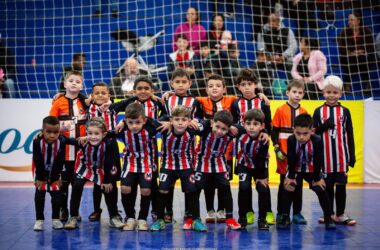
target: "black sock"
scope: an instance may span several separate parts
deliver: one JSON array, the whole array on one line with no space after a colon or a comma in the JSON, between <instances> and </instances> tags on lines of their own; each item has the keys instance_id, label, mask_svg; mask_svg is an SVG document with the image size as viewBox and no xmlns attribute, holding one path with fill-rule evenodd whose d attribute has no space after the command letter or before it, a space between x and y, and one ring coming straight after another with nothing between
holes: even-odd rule
<instances>
[{"instance_id":1,"label":"black sock","mask_svg":"<svg viewBox=\"0 0 380 250\"><path fill-rule=\"evenodd\" d=\"M336 193L335 197L336 201L336 215L338 216L343 215L345 211L346 201L346 185L336 185Z\"/></svg>"},{"instance_id":2,"label":"black sock","mask_svg":"<svg viewBox=\"0 0 380 250\"><path fill-rule=\"evenodd\" d=\"M331 216L332 212L330 206L328 198L328 195L326 191L321 191L316 193L318 197L320 205L323 211L324 215L325 222L329 221L331 220Z\"/></svg>"},{"instance_id":3,"label":"black sock","mask_svg":"<svg viewBox=\"0 0 380 250\"><path fill-rule=\"evenodd\" d=\"M165 211L172 214L173 212L173 207L174 191L174 186L172 187L170 187L169 192L167 195L167 198L165 206Z\"/></svg>"},{"instance_id":4,"label":"black sock","mask_svg":"<svg viewBox=\"0 0 380 250\"><path fill-rule=\"evenodd\" d=\"M326 190L328 195L330 207L332 211L333 214L334 212L334 185L330 185L326 187Z\"/></svg>"},{"instance_id":5,"label":"black sock","mask_svg":"<svg viewBox=\"0 0 380 250\"><path fill-rule=\"evenodd\" d=\"M238 195L238 201L239 213L239 217L240 219L244 219L246 218L246 214L249 210L249 190L240 190L239 188Z\"/></svg>"},{"instance_id":6,"label":"black sock","mask_svg":"<svg viewBox=\"0 0 380 250\"><path fill-rule=\"evenodd\" d=\"M145 196L141 195L140 206L140 210L138 219L145 220L146 220L149 212L150 200L150 194L149 196Z\"/></svg>"},{"instance_id":7,"label":"black sock","mask_svg":"<svg viewBox=\"0 0 380 250\"><path fill-rule=\"evenodd\" d=\"M100 205L101 207L102 192L101 187L98 185L94 184L93 191L93 203L94 211L99 212L101 211Z\"/></svg>"},{"instance_id":8,"label":"black sock","mask_svg":"<svg viewBox=\"0 0 380 250\"><path fill-rule=\"evenodd\" d=\"M132 201L136 199L134 199L134 194L132 193L128 193L130 194L122 194L122 202L126 215L127 218L135 218L135 211L134 209L135 203Z\"/></svg>"},{"instance_id":9,"label":"black sock","mask_svg":"<svg viewBox=\"0 0 380 250\"><path fill-rule=\"evenodd\" d=\"M187 217L191 217L194 219L196 219L200 217L199 198L198 192L192 192L188 193L185 193L185 198L188 202L187 201L188 207L188 212Z\"/></svg>"},{"instance_id":10,"label":"black sock","mask_svg":"<svg viewBox=\"0 0 380 250\"><path fill-rule=\"evenodd\" d=\"M157 219L164 219L165 209L165 204L166 206L168 194L163 194L165 193L158 192L157 203L156 210L157 208L156 214L157 212Z\"/></svg>"}]
</instances>

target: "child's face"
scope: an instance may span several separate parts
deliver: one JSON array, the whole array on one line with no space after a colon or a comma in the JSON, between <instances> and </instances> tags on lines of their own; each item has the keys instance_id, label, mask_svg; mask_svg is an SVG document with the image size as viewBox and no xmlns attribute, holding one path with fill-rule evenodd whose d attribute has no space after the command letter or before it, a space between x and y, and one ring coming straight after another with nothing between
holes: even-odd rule
<instances>
[{"instance_id":1,"label":"child's face","mask_svg":"<svg viewBox=\"0 0 380 250\"><path fill-rule=\"evenodd\" d=\"M310 140L310 138L313 133L313 132L312 128L306 127L295 127L294 130L294 134L296 138L296 140L302 144L304 144Z\"/></svg>"},{"instance_id":2,"label":"child's face","mask_svg":"<svg viewBox=\"0 0 380 250\"><path fill-rule=\"evenodd\" d=\"M216 30L222 30L223 26L224 26L223 19L221 16L216 16L213 21L213 26L214 26Z\"/></svg>"},{"instance_id":3,"label":"child's face","mask_svg":"<svg viewBox=\"0 0 380 250\"><path fill-rule=\"evenodd\" d=\"M83 88L83 82L82 77L81 77L77 75L71 75L65 80L64 84L65 90L71 93L79 93Z\"/></svg>"},{"instance_id":4,"label":"child's face","mask_svg":"<svg viewBox=\"0 0 380 250\"><path fill-rule=\"evenodd\" d=\"M207 58L209 56L210 52L210 48L208 46L205 46L201 47L200 51L200 55L205 58Z\"/></svg>"},{"instance_id":5,"label":"child's face","mask_svg":"<svg viewBox=\"0 0 380 250\"><path fill-rule=\"evenodd\" d=\"M101 105L108 102L110 99L110 94L108 88L105 86L97 86L93 88L92 97L93 100L96 105Z\"/></svg>"},{"instance_id":6,"label":"child's face","mask_svg":"<svg viewBox=\"0 0 380 250\"><path fill-rule=\"evenodd\" d=\"M106 135L106 132L102 132L104 131L99 127L95 126L91 126L87 128L87 135L88 143L94 146L99 145Z\"/></svg>"},{"instance_id":7,"label":"child's face","mask_svg":"<svg viewBox=\"0 0 380 250\"><path fill-rule=\"evenodd\" d=\"M174 116L176 117L172 117L171 120L174 132L177 134L182 134L185 132L189 125L191 120L190 118L182 116Z\"/></svg>"},{"instance_id":8,"label":"child's face","mask_svg":"<svg viewBox=\"0 0 380 250\"><path fill-rule=\"evenodd\" d=\"M131 132L135 134L140 132L145 124L146 122L146 118L142 116L139 117L135 119L130 118L126 118L126 121L125 119L128 128Z\"/></svg>"},{"instance_id":9,"label":"child's face","mask_svg":"<svg viewBox=\"0 0 380 250\"><path fill-rule=\"evenodd\" d=\"M59 124L55 125L50 124L46 124L43 126L42 133L46 142L51 143L55 142L58 138L60 134L60 126Z\"/></svg>"},{"instance_id":10,"label":"child's face","mask_svg":"<svg viewBox=\"0 0 380 250\"><path fill-rule=\"evenodd\" d=\"M174 80L171 81L170 84L174 91L176 95L181 96L185 96L188 94L188 90L189 90L191 86L191 81L185 76L181 76L183 77L175 77Z\"/></svg>"},{"instance_id":11,"label":"child's face","mask_svg":"<svg viewBox=\"0 0 380 250\"><path fill-rule=\"evenodd\" d=\"M323 95L325 98L328 105L336 105L341 97L342 95L342 90L339 89L333 86L329 85L323 89Z\"/></svg>"},{"instance_id":12,"label":"child's face","mask_svg":"<svg viewBox=\"0 0 380 250\"><path fill-rule=\"evenodd\" d=\"M212 131L216 137L216 138L220 138L223 137L228 134L229 130L229 126L220 121L213 121L212 124Z\"/></svg>"},{"instance_id":13,"label":"child's face","mask_svg":"<svg viewBox=\"0 0 380 250\"><path fill-rule=\"evenodd\" d=\"M221 40L222 40L226 42L226 43L230 43L232 40L232 36L231 32L227 31L225 31L222 33Z\"/></svg>"},{"instance_id":14,"label":"child's face","mask_svg":"<svg viewBox=\"0 0 380 250\"><path fill-rule=\"evenodd\" d=\"M211 99L216 101L217 100L221 99L226 91L226 89L222 81L221 80L217 80L211 79L213 80L209 80L207 83L206 91L208 95Z\"/></svg>"},{"instance_id":15,"label":"child's face","mask_svg":"<svg viewBox=\"0 0 380 250\"><path fill-rule=\"evenodd\" d=\"M246 120L243 125L249 136L256 138L264 128L264 123L258 122L260 121L252 120Z\"/></svg>"},{"instance_id":16,"label":"child's face","mask_svg":"<svg viewBox=\"0 0 380 250\"><path fill-rule=\"evenodd\" d=\"M153 91L149 83L142 81L140 82L138 82L135 89L135 94L138 98L141 101L145 101L149 99L152 96L153 92Z\"/></svg>"},{"instance_id":17,"label":"child's face","mask_svg":"<svg viewBox=\"0 0 380 250\"><path fill-rule=\"evenodd\" d=\"M244 80L237 85L239 90L242 94L244 98L249 99L251 99L256 96L255 92L256 88L256 83L246 80Z\"/></svg>"},{"instance_id":18,"label":"child's face","mask_svg":"<svg viewBox=\"0 0 380 250\"><path fill-rule=\"evenodd\" d=\"M188 48L189 43L186 39L180 38L178 38L176 44L177 47L179 51L186 51Z\"/></svg>"},{"instance_id":19,"label":"child's face","mask_svg":"<svg viewBox=\"0 0 380 250\"><path fill-rule=\"evenodd\" d=\"M240 57L240 52L237 48L237 50L232 50L234 51L229 52L229 56L232 58L237 59Z\"/></svg>"},{"instance_id":20,"label":"child's face","mask_svg":"<svg viewBox=\"0 0 380 250\"><path fill-rule=\"evenodd\" d=\"M289 91L287 89L286 94L288 97L289 103L294 105L298 105L299 103L302 99L304 95L304 90L301 88L292 87Z\"/></svg>"}]
</instances>

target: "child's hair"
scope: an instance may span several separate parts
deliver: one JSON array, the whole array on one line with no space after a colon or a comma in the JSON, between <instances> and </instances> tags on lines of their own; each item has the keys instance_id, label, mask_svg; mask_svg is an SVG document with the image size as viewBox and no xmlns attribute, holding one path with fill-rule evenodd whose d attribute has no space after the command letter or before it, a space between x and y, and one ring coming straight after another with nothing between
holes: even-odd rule
<instances>
[{"instance_id":1,"label":"child's hair","mask_svg":"<svg viewBox=\"0 0 380 250\"><path fill-rule=\"evenodd\" d=\"M227 49L229 53L234 52L238 50L238 48L237 44L233 43L232 43L228 44L228 45Z\"/></svg>"},{"instance_id":2,"label":"child's hair","mask_svg":"<svg viewBox=\"0 0 380 250\"><path fill-rule=\"evenodd\" d=\"M138 103L132 103L128 105L125 110L125 118L128 119L128 118L133 119L137 119L140 117L145 117L145 112L144 107L142 104Z\"/></svg>"},{"instance_id":3,"label":"child's hair","mask_svg":"<svg viewBox=\"0 0 380 250\"><path fill-rule=\"evenodd\" d=\"M240 84L243 81L249 81L253 82L257 84L258 82L258 80L253 70L246 68L242 68L244 69L241 69L236 80L236 84Z\"/></svg>"},{"instance_id":4,"label":"child's hair","mask_svg":"<svg viewBox=\"0 0 380 250\"><path fill-rule=\"evenodd\" d=\"M189 75L186 71L185 69L181 68L177 68L173 71L171 79L172 81L177 77L183 77L185 76L190 82L191 80L191 79Z\"/></svg>"},{"instance_id":5,"label":"child's hair","mask_svg":"<svg viewBox=\"0 0 380 250\"><path fill-rule=\"evenodd\" d=\"M65 73L65 80L64 78L65 82L71 75L75 75L81 77L83 81L83 76L81 72L76 70L71 70L73 71L69 71Z\"/></svg>"},{"instance_id":6,"label":"child's hair","mask_svg":"<svg viewBox=\"0 0 380 250\"><path fill-rule=\"evenodd\" d=\"M299 114L294 120L294 127L299 127L306 128L304 127L311 128L313 127L313 120L311 116L312 115L306 114Z\"/></svg>"},{"instance_id":7,"label":"child's hair","mask_svg":"<svg viewBox=\"0 0 380 250\"><path fill-rule=\"evenodd\" d=\"M48 124L51 125L58 125L59 123L59 121L57 117L53 116L48 116L44 118L43 121L43 127Z\"/></svg>"},{"instance_id":8,"label":"child's hair","mask_svg":"<svg viewBox=\"0 0 380 250\"><path fill-rule=\"evenodd\" d=\"M201 41L199 44L199 48L207 47L210 48L210 44L209 41Z\"/></svg>"},{"instance_id":9,"label":"child's hair","mask_svg":"<svg viewBox=\"0 0 380 250\"><path fill-rule=\"evenodd\" d=\"M331 86L340 90L344 89L343 88L343 82L341 78L337 76L333 75L329 75L331 76L327 76L324 81L324 88L328 86Z\"/></svg>"},{"instance_id":10,"label":"child's hair","mask_svg":"<svg viewBox=\"0 0 380 250\"><path fill-rule=\"evenodd\" d=\"M223 84L224 88L226 86L225 83L225 82L224 78L220 75L216 74L212 74L212 75L208 77L206 83L206 87L208 87L208 82L211 80L220 80Z\"/></svg>"},{"instance_id":11,"label":"child's hair","mask_svg":"<svg viewBox=\"0 0 380 250\"><path fill-rule=\"evenodd\" d=\"M172 109L171 114L172 117L182 117L191 118L191 112L190 108L186 107L182 105L178 105L180 106L176 106Z\"/></svg>"},{"instance_id":12,"label":"child's hair","mask_svg":"<svg viewBox=\"0 0 380 250\"><path fill-rule=\"evenodd\" d=\"M186 34L181 33L177 35L175 39L176 43L178 40L178 39L182 39L188 41L188 39L186 35Z\"/></svg>"},{"instance_id":13,"label":"child's hair","mask_svg":"<svg viewBox=\"0 0 380 250\"><path fill-rule=\"evenodd\" d=\"M249 109L244 115L244 122L249 121L253 121L251 120L257 121L261 123L264 123L265 121L265 116L263 112L261 110L257 109Z\"/></svg>"},{"instance_id":14,"label":"child's hair","mask_svg":"<svg viewBox=\"0 0 380 250\"><path fill-rule=\"evenodd\" d=\"M96 127L101 129L103 131L101 132L106 132L107 130L106 124L104 118L102 117L95 117L90 119L87 125L87 129L89 127Z\"/></svg>"},{"instance_id":15,"label":"child's hair","mask_svg":"<svg viewBox=\"0 0 380 250\"><path fill-rule=\"evenodd\" d=\"M98 83L93 84L92 88L92 92L93 92L95 87L106 87L109 92L109 88L107 84L108 83L100 82L96 82Z\"/></svg>"},{"instance_id":16,"label":"child's hair","mask_svg":"<svg viewBox=\"0 0 380 250\"><path fill-rule=\"evenodd\" d=\"M149 85L152 89L154 88L152 80L149 77L145 76L141 76L135 79L133 88L135 90L140 82L145 82L149 84Z\"/></svg>"},{"instance_id":17,"label":"child's hair","mask_svg":"<svg viewBox=\"0 0 380 250\"><path fill-rule=\"evenodd\" d=\"M289 83L287 87L287 91L290 91L293 87L296 88L300 88L304 90L305 86L302 80L292 79Z\"/></svg>"},{"instance_id":18,"label":"child's hair","mask_svg":"<svg viewBox=\"0 0 380 250\"><path fill-rule=\"evenodd\" d=\"M233 124L233 117L231 113L226 110L223 110L216 112L214 116L213 121L215 122L219 121L223 123L229 127Z\"/></svg>"},{"instance_id":19,"label":"child's hair","mask_svg":"<svg viewBox=\"0 0 380 250\"><path fill-rule=\"evenodd\" d=\"M73 61L76 61L82 58L86 58L86 55L84 53L78 52L79 53L74 53L73 56Z\"/></svg>"},{"instance_id":20,"label":"child's hair","mask_svg":"<svg viewBox=\"0 0 380 250\"><path fill-rule=\"evenodd\" d=\"M313 38L306 37L302 37L301 40L303 39L306 46L307 45L310 49L310 51L314 50L318 50L319 48L319 43L317 39Z\"/></svg>"}]
</instances>

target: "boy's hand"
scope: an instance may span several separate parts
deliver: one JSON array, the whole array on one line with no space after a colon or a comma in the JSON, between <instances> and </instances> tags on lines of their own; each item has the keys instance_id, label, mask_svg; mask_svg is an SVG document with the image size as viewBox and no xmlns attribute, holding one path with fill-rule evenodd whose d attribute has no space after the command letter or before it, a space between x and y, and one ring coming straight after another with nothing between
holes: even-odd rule
<instances>
[{"instance_id":1,"label":"boy's hand","mask_svg":"<svg viewBox=\"0 0 380 250\"><path fill-rule=\"evenodd\" d=\"M36 138L41 138L43 135L42 131L38 132L33 138L33 140L38 139Z\"/></svg>"},{"instance_id":2,"label":"boy's hand","mask_svg":"<svg viewBox=\"0 0 380 250\"><path fill-rule=\"evenodd\" d=\"M162 102L162 101L159 97L155 95L151 95L151 97L150 97L153 101L157 101Z\"/></svg>"},{"instance_id":3,"label":"boy's hand","mask_svg":"<svg viewBox=\"0 0 380 250\"><path fill-rule=\"evenodd\" d=\"M102 113L107 111L109 108L109 106L113 103L109 100L108 102L103 104L98 108L101 113L102 111Z\"/></svg>"},{"instance_id":4,"label":"boy's hand","mask_svg":"<svg viewBox=\"0 0 380 250\"><path fill-rule=\"evenodd\" d=\"M64 93L61 92L57 93L57 94L53 96L52 104L55 103L53 102L59 98L59 97L64 96Z\"/></svg>"},{"instance_id":5,"label":"boy's hand","mask_svg":"<svg viewBox=\"0 0 380 250\"><path fill-rule=\"evenodd\" d=\"M287 159L285 158L287 158L285 153L283 152L282 151L277 144L274 148L275 153L278 160L283 161Z\"/></svg>"},{"instance_id":6,"label":"boy's hand","mask_svg":"<svg viewBox=\"0 0 380 250\"><path fill-rule=\"evenodd\" d=\"M165 92L162 96L162 98L161 98L163 102L167 101L170 96L176 94L172 91L169 91Z\"/></svg>"},{"instance_id":7,"label":"boy's hand","mask_svg":"<svg viewBox=\"0 0 380 250\"><path fill-rule=\"evenodd\" d=\"M105 193L110 193L112 191L113 187L111 183L109 184L101 184L101 189L105 191Z\"/></svg>"},{"instance_id":8,"label":"boy's hand","mask_svg":"<svg viewBox=\"0 0 380 250\"><path fill-rule=\"evenodd\" d=\"M122 119L117 125L116 124L115 131L116 133L120 133L124 128L124 123Z\"/></svg>"},{"instance_id":9,"label":"boy's hand","mask_svg":"<svg viewBox=\"0 0 380 250\"><path fill-rule=\"evenodd\" d=\"M268 178L264 179L258 179L256 180L256 184L259 183L265 187L267 188L269 186L268 182Z\"/></svg>"},{"instance_id":10,"label":"boy's hand","mask_svg":"<svg viewBox=\"0 0 380 250\"><path fill-rule=\"evenodd\" d=\"M62 181L60 180L58 180L53 183L56 185L60 188L62 187Z\"/></svg>"},{"instance_id":11,"label":"boy's hand","mask_svg":"<svg viewBox=\"0 0 380 250\"><path fill-rule=\"evenodd\" d=\"M70 121L61 121L60 126L60 131L63 132L67 132L72 130L75 128L72 126L72 122Z\"/></svg>"},{"instance_id":12,"label":"boy's hand","mask_svg":"<svg viewBox=\"0 0 380 250\"><path fill-rule=\"evenodd\" d=\"M190 122L189 127L195 130L199 130L199 124L200 124L198 120L196 119L194 119Z\"/></svg>"},{"instance_id":13,"label":"boy's hand","mask_svg":"<svg viewBox=\"0 0 380 250\"><path fill-rule=\"evenodd\" d=\"M234 135L234 137L238 135L239 131L238 128L234 127L236 126L232 126L229 128L229 132L233 137Z\"/></svg>"},{"instance_id":14,"label":"boy's hand","mask_svg":"<svg viewBox=\"0 0 380 250\"><path fill-rule=\"evenodd\" d=\"M290 192L293 192L294 191L297 184L296 180L295 179L291 179L286 177L284 181L284 189Z\"/></svg>"},{"instance_id":15,"label":"boy's hand","mask_svg":"<svg viewBox=\"0 0 380 250\"><path fill-rule=\"evenodd\" d=\"M325 190L326 186L326 184L323 178L321 178L318 182L314 182L313 181L312 186L316 187L314 186L318 186L322 189Z\"/></svg>"},{"instance_id":16,"label":"boy's hand","mask_svg":"<svg viewBox=\"0 0 380 250\"><path fill-rule=\"evenodd\" d=\"M90 106L92 100L92 96L91 93L88 97L88 98L85 99L85 104L88 106Z\"/></svg>"},{"instance_id":17,"label":"boy's hand","mask_svg":"<svg viewBox=\"0 0 380 250\"><path fill-rule=\"evenodd\" d=\"M335 129L335 125L334 121L332 117L329 117L322 125L322 130L325 131L329 129Z\"/></svg>"},{"instance_id":18,"label":"boy's hand","mask_svg":"<svg viewBox=\"0 0 380 250\"><path fill-rule=\"evenodd\" d=\"M263 142L265 146L266 145L269 144L270 137L269 136L267 133L261 133L259 137L259 140Z\"/></svg>"},{"instance_id":19,"label":"boy's hand","mask_svg":"<svg viewBox=\"0 0 380 250\"><path fill-rule=\"evenodd\" d=\"M89 139L85 136L81 137L78 137L77 140L81 146L85 146L83 145L87 144L88 140Z\"/></svg>"},{"instance_id":20,"label":"boy's hand","mask_svg":"<svg viewBox=\"0 0 380 250\"><path fill-rule=\"evenodd\" d=\"M258 95L260 100L264 101L267 106L271 105L270 104L270 101L269 100L263 93L259 93Z\"/></svg>"},{"instance_id":21,"label":"boy's hand","mask_svg":"<svg viewBox=\"0 0 380 250\"><path fill-rule=\"evenodd\" d=\"M37 180L34 182L34 186L38 189L41 187L44 182L45 181L41 181Z\"/></svg>"},{"instance_id":22,"label":"boy's hand","mask_svg":"<svg viewBox=\"0 0 380 250\"><path fill-rule=\"evenodd\" d=\"M161 132L165 132L166 130L169 134L172 128L172 126L171 122L167 121L164 121L159 123L161 123L161 126L158 127L158 130Z\"/></svg>"}]
</instances>

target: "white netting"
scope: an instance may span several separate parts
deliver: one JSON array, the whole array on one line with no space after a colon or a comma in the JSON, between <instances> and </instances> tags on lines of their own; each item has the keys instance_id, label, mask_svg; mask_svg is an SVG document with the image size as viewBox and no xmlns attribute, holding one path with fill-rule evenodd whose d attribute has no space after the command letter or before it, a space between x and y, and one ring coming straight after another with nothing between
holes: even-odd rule
<instances>
[{"instance_id":1,"label":"white netting","mask_svg":"<svg viewBox=\"0 0 380 250\"><path fill-rule=\"evenodd\" d=\"M284 88L291 77L291 66L277 67L257 60L257 55L262 55L260 41L265 40L259 33L264 31L269 12L274 12L281 16L281 26L290 28L294 34L298 45L298 37L305 36L316 39L327 60L327 74L335 74L342 77L347 84L345 93L346 99L360 99L367 96L380 96L379 78L379 64L376 57L374 41L380 30L380 1L266 1L246 0L224 1L174 1L170 0L106 1L85 0L81 1L63 1L59 0L45 1L13 0L15 1L1 1L0 19L2 47L0 53L0 66L5 74L2 84L4 98L10 94L15 97L32 98L44 98L51 97L58 91L63 69L71 65L73 54L79 52L85 54L87 62L83 70L85 81L85 92L89 93L94 82L102 81L110 83L127 58L133 55L134 50L120 40L125 35L141 37L141 45L148 40L146 36L156 36L156 41L152 43L147 42L138 54L140 58L140 68L145 62L160 90L167 90L170 73L162 67L170 66L169 54L173 53L174 32L177 26L185 22L186 12L189 7L198 8L201 19L200 24L209 32L213 14L218 13L223 15L225 28L231 32L240 52L238 63L224 52L215 57L210 71L223 73L232 83L238 67L257 67L265 93L276 98L285 98ZM348 50L340 48L339 38L342 31L348 24L350 14L354 11L362 15L362 23L367 26L371 43L364 46L355 47L350 39L354 36L349 33ZM205 89L200 78L194 76L193 92L197 95ZM342 59L343 53L353 53L351 48L357 49L360 56ZM273 51L264 44L264 55L274 55ZM110 35L114 32L121 31L120 37ZM231 86L229 93L236 91ZM125 29L135 34L125 33ZM324 4L322 2L340 2ZM377 40L380 45L380 35ZM309 92L316 91L311 88Z\"/></svg>"}]
</instances>

